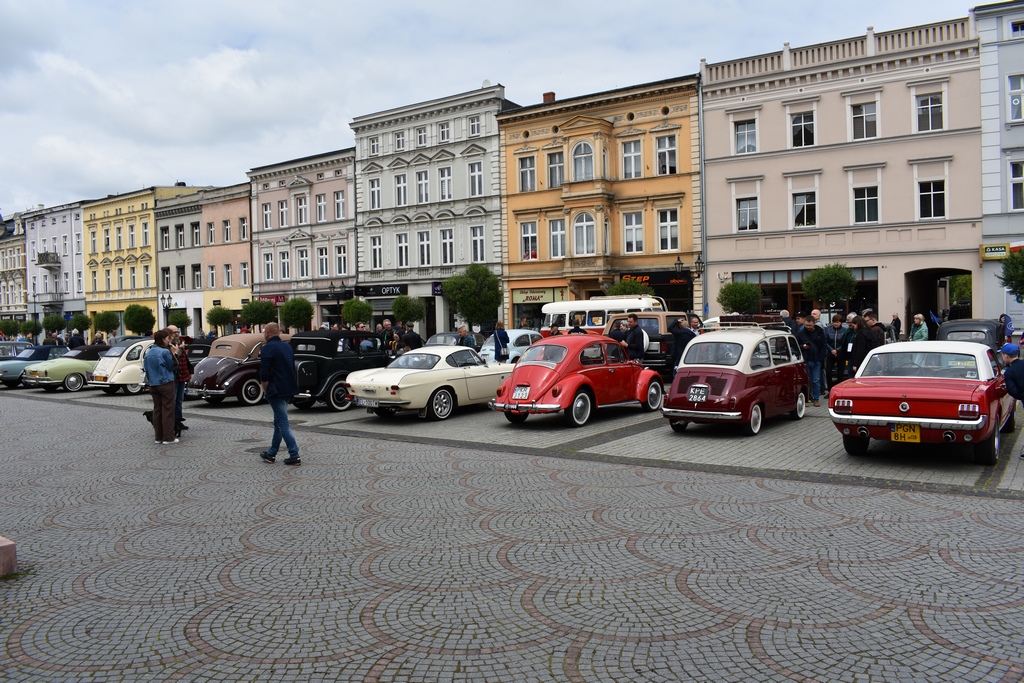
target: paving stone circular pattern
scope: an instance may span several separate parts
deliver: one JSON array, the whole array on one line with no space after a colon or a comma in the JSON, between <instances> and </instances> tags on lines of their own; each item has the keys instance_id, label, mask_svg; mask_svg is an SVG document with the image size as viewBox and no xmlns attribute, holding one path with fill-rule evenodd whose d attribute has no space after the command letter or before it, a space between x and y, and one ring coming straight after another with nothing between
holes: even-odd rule
<instances>
[{"instance_id":1,"label":"paving stone circular pattern","mask_svg":"<svg viewBox=\"0 0 1024 683\"><path fill-rule=\"evenodd\" d=\"M586 681L1024 681L1024 508L1018 500L841 485L517 454L513 445L504 453L297 430L304 463L298 468L260 462L254 440L269 438L269 421L251 424L191 414L189 438L177 446L148 448L149 425L124 409L6 399L0 419L6 443L0 454L0 534L16 539L22 573L0 584L0 679L7 681L213 681L284 680L581 682ZM94 433L115 423L125 447L62 449L50 460L37 440L76 444L76 429ZM10 409L29 407L13 429Z\"/></svg>"}]
</instances>

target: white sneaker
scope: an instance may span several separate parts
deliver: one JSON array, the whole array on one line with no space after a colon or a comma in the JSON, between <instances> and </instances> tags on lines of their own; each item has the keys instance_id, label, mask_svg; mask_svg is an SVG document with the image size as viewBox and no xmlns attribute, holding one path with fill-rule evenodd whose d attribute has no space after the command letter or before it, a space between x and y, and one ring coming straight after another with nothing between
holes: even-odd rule
<instances>
[{"instance_id":1,"label":"white sneaker","mask_svg":"<svg viewBox=\"0 0 1024 683\"><path fill-rule=\"evenodd\" d=\"M166 441L162 442L164 446L165 445L171 445L179 443L179 438L178 440L177 438L172 441Z\"/></svg>"},{"instance_id":2,"label":"white sneaker","mask_svg":"<svg viewBox=\"0 0 1024 683\"><path fill-rule=\"evenodd\" d=\"M159 440L155 440L154 443L157 444L162 444L163 442Z\"/></svg>"}]
</instances>

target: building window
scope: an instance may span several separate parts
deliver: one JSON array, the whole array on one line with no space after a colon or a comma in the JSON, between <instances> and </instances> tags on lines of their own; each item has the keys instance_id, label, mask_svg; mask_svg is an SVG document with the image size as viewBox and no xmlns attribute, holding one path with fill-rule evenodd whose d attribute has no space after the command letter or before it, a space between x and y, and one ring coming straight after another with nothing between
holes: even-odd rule
<instances>
[{"instance_id":1,"label":"building window","mask_svg":"<svg viewBox=\"0 0 1024 683\"><path fill-rule=\"evenodd\" d=\"M162 287L166 292L171 290L170 267L163 267L161 270L161 277ZM107 289L109 290L110 276L110 271L106 270Z\"/></svg>"},{"instance_id":2,"label":"building window","mask_svg":"<svg viewBox=\"0 0 1024 683\"><path fill-rule=\"evenodd\" d=\"M379 137L369 137L369 155L379 155Z\"/></svg>"},{"instance_id":3,"label":"building window","mask_svg":"<svg viewBox=\"0 0 1024 683\"><path fill-rule=\"evenodd\" d=\"M238 221L239 225L239 237L240 241L245 241L248 239L247 228L247 217L239 217Z\"/></svg>"},{"instance_id":4,"label":"building window","mask_svg":"<svg viewBox=\"0 0 1024 683\"><path fill-rule=\"evenodd\" d=\"M150 244L150 235L149 226L148 222L142 222L142 239L143 241L142 246L147 248Z\"/></svg>"},{"instance_id":5,"label":"building window","mask_svg":"<svg viewBox=\"0 0 1024 683\"><path fill-rule=\"evenodd\" d=\"M454 231L450 228L445 228L440 230L441 249L441 266L453 265L455 261L454 250Z\"/></svg>"},{"instance_id":6,"label":"building window","mask_svg":"<svg viewBox=\"0 0 1024 683\"><path fill-rule=\"evenodd\" d=\"M329 277L329 259L327 247L317 247L316 253L317 255L317 273L319 277Z\"/></svg>"},{"instance_id":7,"label":"building window","mask_svg":"<svg viewBox=\"0 0 1024 683\"><path fill-rule=\"evenodd\" d=\"M419 266L422 267L427 267L431 266L431 235L429 231L419 231L418 236Z\"/></svg>"},{"instance_id":8,"label":"building window","mask_svg":"<svg viewBox=\"0 0 1024 683\"><path fill-rule=\"evenodd\" d=\"M588 142L579 142L573 149L571 154L573 163L573 181L584 181L593 180L594 169L593 166L593 148Z\"/></svg>"},{"instance_id":9,"label":"building window","mask_svg":"<svg viewBox=\"0 0 1024 683\"><path fill-rule=\"evenodd\" d=\"M917 97L917 116L918 132L934 131L943 129L942 94L936 93Z\"/></svg>"},{"instance_id":10,"label":"building window","mask_svg":"<svg viewBox=\"0 0 1024 683\"><path fill-rule=\"evenodd\" d=\"M450 124L447 122L442 122L438 124L438 132L439 142L450 142Z\"/></svg>"},{"instance_id":11,"label":"building window","mask_svg":"<svg viewBox=\"0 0 1024 683\"><path fill-rule=\"evenodd\" d=\"M417 203L424 204L429 202L429 182L428 171L416 171L417 199Z\"/></svg>"},{"instance_id":12,"label":"building window","mask_svg":"<svg viewBox=\"0 0 1024 683\"><path fill-rule=\"evenodd\" d=\"M90 231L90 237L91 253L97 253L97 236L95 231Z\"/></svg>"},{"instance_id":13,"label":"building window","mask_svg":"<svg viewBox=\"0 0 1024 683\"><path fill-rule=\"evenodd\" d=\"M143 265L143 285L146 289L150 287L150 265Z\"/></svg>"},{"instance_id":14,"label":"building window","mask_svg":"<svg viewBox=\"0 0 1024 683\"><path fill-rule=\"evenodd\" d=\"M304 195L296 196L297 220L297 225L304 225L309 223L308 210L308 197Z\"/></svg>"},{"instance_id":15,"label":"building window","mask_svg":"<svg viewBox=\"0 0 1024 683\"><path fill-rule=\"evenodd\" d=\"M736 154L745 154L757 152L756 135L756 120L735 121L735 136Z\"/></svg>"},{"instance_id":16,"label":"building window","mask_svg":"<svg viewBox=\"0 0 1024 683\"><path fill-rule=\"evenodd\" d=\"M409 268L409 235L406 233L400 233L396 235L396 246L397 268Z\"/></svg>"},{"instance_id":17,"label":"building window","mask_svg":"<svg viewBox=\"0 0 1024 683\"><path fill-rule=\"evenodd\" d=\"M791 119L792 135L792 145L794 148L812 146L814 145L814 116L813 112L806 112L792 115Z\"/></svg>"},{"instance_id":18,"label":"building window","mask_svg":"<svg viewBox=\"0 0 1024 683\"><path fill-rule=\"evenodd\" d=\"M316 197L316 204L317 222L321 223L326 222L326 194L318 194Z\"/></svg>"},{"instance_id":19,"label":"building window","mask_svg":"<svg viewBox=\"0 0 1024 683\"><path fill-rule=\"evenodd\" d=\"M427 131L426 127L420 127L416 129L416 134L417 146L421 147L427 145Z\"/></svg>"},{"instance_id":20,"label":"building window","mask_svg":"<svg viewBox=\"0 0 1024 683\"><path fill-rule=\"evenodd\" d=\"M370 179L368 183L369 190L370 204L371 209L381 209L381 192L380 181L379 177L374 179Z\"/></svg>"},{"instance_id":21,"label":"building window","mask_svg":"<svg viewBox=\"0 0 1024 683\"><path fill-rule=\"evenodd\" d=\"M106 252L111 250L111 245L110 232L109 228L104 228L104 251Z\"/></svg>"},{"instance_id":22,"label":"building window","mask_svg":"<svg viewBox=\"0 0 1024 683\"><path fill-rule=\"evenodd\" d=\"M240 286L245 287L249 286L249 266L248 262L240 262Z\"/></svg>"},{"instance_id":23,"label":"building window","mask_svg":"<svg viewBox=\"0 0 1024 683\"><path fill-rule=\"evenodd\" d=\"M215 244L215 228L213 222L207 222L208 240L208 244L211 245Z\"/></svg>"},{"instance_id":24,"label":"building window","mask_svg":"<svg viewBox=\"0 0 1024 683\"><path fill-rule=\"evenodd\" d=\"M272 253L264 253L264 281L270 282L274 280L274 262Z\"/></svg>"},{"instance_id":25,"label":"building window","mask_svg":"<svg viewBox=\"0 0 1024 683\"><path fill-rule=\"evenodd\" d=\"M66 235L62 235L62 255L67 257L68 253L68 235L64 234Z\"/></svg>"},{"instance_id":26,"label":"building window","mask_svg":"<svg viewBox=\"0 0 1024 683\"><path fill-rule=\"evenodd\" d=\"M272 209L270 203L265 203L262 205L263 223L262 229L266 231L272 229Z\"/></svg>"},{"instance_id":27,"label":"building window","mask_svg":"<svg viewBox=\"0 0 1024 683\"><path fill-rule=\"evenodd\" d=\"M1011 208L1014 210L1024 210L1024 163L1020 162L1013 162L1010 164L1011 200Z\"/></svg>"},{"instance_id":28,"label":"building window","mask_svg":"<svg viewBox=\"0 0 1024 683\"><path fill-rule=\"evenodd\" d=\"M1008 93L1009 115L1009 120L1016 121L1024 120L1024 108L1022 108L1022 95L1024 95L1024 75L1012 75L1008 77L1009 89Z\"/></svg>"},{"instance_id":29,"label":"building window","mask_svg":"<svg viewBox=\"0 0 1024 683\"><path fill-rule=\"evenodd\" d=\"M623 215L623 222L625 243L624 250L625 254L634 254L643 253L644 249L643 240L643 227L642 212L630 212Z\"/></svg>"},{"instance_id":30,"label":"building window","mask_svg":"<svg viewBox=\"0 0 1024 683\"><path fill-rule=\"evenodd\" d=\"M223 285L225 288L229 288L233 286L232 277L232 266L229 264L225 264L223 267Z\"/></svg>"},{"instance_id":31,"label":"building window","mask_svg":"<svg viewBox=\"0 0 1024 683\"><path fill-rule=\"evenodd\" d=\"M472 261L475 263L481 263L485 261L484 226L471 226L470 230L471 236Z\"/></svg>"},{"instance_id":32,"label":"building window","mask_svg":"<svg viewBox=\"0 0 1024 683\"><path fill-rule=\"evenodd\" d=\"M194 264L191 266L192 282L192 289L198 290L202 288L201 275L201 266L198 264Z\"/></svg>"},{"instance_id":33,"label":"building window","mask_svg":"<svg viewBox=\"0 0 1024 683\"><path fill-rule=\"evenodd\" d=\"M872 187L866 187L854 188L854 223L871 223L878 222L879 216L878 187L873 185Z\"/></svg>"},{"instance_id":34,"label":"building window","mask_svg":"<svg viewBox=\"0 0 1024 683\"><path fill-rule=\"evenodd\" d=\"M394 147L395 151L404 151L405 147L405 136L404 132L400 131L394 133Z\"/></svg>"},{"instance_id":35,"label":"building window","mask_svg":"<svg viewBox=\"0 0 1024 683\"><path fill-rule=\"evenodd\" d=\"M538 258L538 234L536 222L527 222L521 224L521 252L523 261L534 260Z\"/></svg>"},{"instance_id":36,"label":"building window","mask_svg":"<svg viewBox=\"0 0 1024 683\"><path fill-rule=\"evenodd\" d=\"M482 162L474 162L469 164L469 193L471 197L478 197L483 195L483 183Z\"/></svg>"},{"instance_id":37,"label":"building window","mask_svg":"<svg viewBox=\"0 0 1024 683\"><path fill-rule=\"evenodd\" d=\"M407 205L407 178L406 174L399 174L394 177L395 197L395 206L403 206Z\"/></svg>"},{"instance_id":38,"label":"building window","mask_svg":"<svg viewBox=\"0 0 1024 683\"><path fill-rule=\"evenodd\" d=\"M758 198L743 198L737 200L737 225L738 231L758 231Z\"/></svg>"},{"instance_id":39,"label":"building window","mask_svg":"<svg viewBox=\"0 0 1024 683\"><path fill-rule=\"evenodd\" d=\"M131 289L134 290L137 288L137 268L133 266L129 268L129 280ZM68 274L64 272L65 284L65 292L67 292L68 284Z\"/></svg>"},{"instance_id":40,"label":"building window","mask_svg":"<svg viewBox=\"0 0 1024 683\"><path fill-rule=\"evenodd\" d=\"M439 188L439 201L445 201L453 199L453 190L452 171L451 167L438 168Z\"/></svg>"},{"instance_id":41,"label":"building window","mask_svg":"<svg viewBox=\"0 0 1024 683\"><path fill-rule=\"evenodd\" d=\"M1011 24L1011 38L1020 38L1024 37L1024 21L1012 21Z\"/></svg>"},{"instance_id":42,"label":"building window","mask_svg":"<svg viewBox=\"0 0 1024 683\"><path fill-rule=\"evenodd\" d=\"M123 250L123 228L120 226L118 226L115 233L116 247L117 250Z\"/></svg>"},{"instance_id":43,"label":"building window","mask_svg":"<svg viewBox=\"0 0 1024 683\"><path fill-rule=\"evenodd\" d=\"M536 188L536 178L535 157L531 156L527 157L522 157L518 159L520 192L534 191Z\"/></svg>"},{"instance_id":44,"label":"building window","mask_svg":"<svg viewBox=\"0 0 1024 683\"><path fill-rule=\"evenodd\" d=\"M83 274L80 270L75 272L76 278L76 293L83 293Z\"/></svg>"},{"instance_id":45,"label":"building window","mask_svg":"<svg viewBox=\"0 0 1024 683\"><path fill-rule=\"evenodd\" d=\"M310 267L309 248L299 248L297 251L298 275L298 279L302 280L306 280L310 278Z\"/></svg>"},{"instance_id":46,"label":"building window","mask_svg":"<svg viewBox=\"0 0 1024 683\"><path fill-rule=\"evenodd\" d=\"M118 290L124 290L124 268L117 268L117 284ZM179 289L184 289L185 282L184 273L184 267L178 267L178 271ZM55 277L55 291L57 286ZM45 282L45 275L44 280Z\"/></svg>"},{"instance_id":47,"label":"building window","mask_svg":"<svg viewBox=\"0 0 1024 683\"><path fill-rule=\"evenodd\" d=\"M380 236L371 236L370 241L370 268L373 270L379 270L383 268L382 237Z\"/></svg>"},{"instance_id":48,"label":"building window","mask_svg":"<svg viewBox=\"0 0 1024 683\"><path fill-rule=\"evenodd\" d=\"M186 246L185 233L184 225L175 225L176 240L176 244L178 249L184 248Z\"/></svg>"},{"instance_id":49,"label":"building window","mask_svg":"<svg viewBox=\"0 0 1024 683\"><path fill-rule=\"evenodd\" d=\"M877 137L877 128L876 103L866 103L868 104L852 105L851 110L853 129L853 137L855 140L860 139L868 139Z\"/></svg>"},{"instance_id":50,"label":"building window","mask_svg":"<svg viewBox=\"0 0 1024 683\"><path fill-rule=\"evenodd\" d=\"M193 223L191 227L192 227L192 234L193 246L201 246L201 227L199 223Z\"/></svg>"},{"instance_id":51,"label":"building window","mask_svg":"<svg viewBox=\"0 0 1024 683\"><path fill-rule=\"evenodd\" d=\"M223 242L228 244L231 240L231 229L230 220L225 220L222 222Z\"/></svg>"},{"instance_id":52,"label":"building window","mask_svg":"<svg viewBox=\"0 0 1024 683\"><path fill-rule=\"evenodd\" d=\"M561 187L564 181L564 152L553 152L548 154L548 188L552 189Z\"/></svg>"},{"instance_id":53,"label":"building window","mask_svg":"<svg viewBox=\"0 0 1024 683\"><path fill-rule=\"evenodd\" d=\"M481 120L480 116L470 116L468 120L469 120L469 136L479 136L481 133Z\"/></svg>"},{"instance_id":54,"label":"building window","mask_svg":"<svg viewBox=\"0 0 1024 683\"><path fill-rule=\"evenodd\" d=\"M336 275L343 276L347 275L347 245L335 245Z\"/></svg>"},{"instance_id":55,"label":"building window","mask_svg":"<svg viewBox=\"0 0 1024 683\"><path fill-rule=\"evenodd\" d=\"M809 227L816 226L816 193L812 192L793 193L793 205L794 227Z\"/></svg>"},{"instance_id":56,"label":"building window","mask_svg":"<svg viewBox=\"0 0 1024 683\"><path fill-rule=\"evenodd\" d=\"M676 140L675 136L663 136L656 139L658 170L658 175L675 174L677 169L676 150Z\"/></svg>"},{"instance_id":57,"label":"building window","mask_svg":"<svg viewBox=\"0 0 1024 683\"><path fill-rule=\"evenodd\" d=\"M280 279L283 281L290 279L290 256L289 252L281 252L279 255L279 269Z\"/></svg>"},{"instance_id":58,"label":"building window","mask_svg":"<svg viewBox=\"0 0 1024 683\"><path fill-rule=\"evenodd\" d=\"M278 202L279 216L279 227L288 227L288 204L287 200L281 200Z\"/></svg>"},{"instance_id":59,"label":"building window","mask_svg":"<svg viewBox=\"0 0 1024 683\"><path fill-rule=\"evenodd\" d=\"M679 234L678 209L658 210L659 244L659 251L677 251L679 248Z\"/></svg>"},{"instance_id":60,"label":"building window","mask_svg":"<svg viewBox=\"0 0 1024 683\"><path fill-rule=\"evenodd\" d=\"M574 220L574 256L592 255L596 254L596 224L592 215L585 212L578 215Z\"/></svg>"},{"instance_id":61,"label":"building window","mask_svg":"<svg viewBox=\"0 0 1024 683\"><path fill-rule=\"evenodd\" d=\"M216 266L212 265L208 265L208 286L211 290L216 288Z\"/></svg>"},{"instance_id":62,"label":"building window","mask_svg":"<svg viewBox=\"0 0 1024 683\"><path fill-rule=\"evenodd\" d=\"M161 234L161 249L166 251L170 249L170 230L169 226L162 226L160 230Z\"/></svg>"},{"instance_id":63,"label":"building window","mask_svg":"<svg viewBox=\"0 0 1024 683\"><path fill-rule=\"evenodd\" d=\"M345 191L334 191L335 215L336 220L340 220L346 218Z\"/></svg>"},{"instance_id":64,"label":"building window","mask_svg":"<svg viewBox=\"0 0 1024 683\"><path fill-rule=\"evenodd\" d=\"M133 250L136 246L136 242L135 225L133 224L129 226L128 241L128 247Z\"/></svg>"},{"instance_id":65,"label":"building window","mask_svg":"<svg viewBox=\"0 0 1024 683\"><path fill-rule=\"evenodd\" d=\"M75 236L75 254L82 254L82 233L76 231ZM134 232L131 234L134 235Z\"/></svg>"},{"instance_id":66,"label":"building window","mask_svg":"<svg viewBox=\"0 0 1024 683\"><path fill-rule=\"evenodd\" d=\"M98 284L97 279L98 273L95 271L91 271L91 288L93 292L98 291Z\"/></svg>"},{"instance_id":67,"label":"building window","mask_svg":"<svg viewBox=\"0 0 1024 683\"><path fill-rule=\"evenodd\" d=\"M944 181L925 181L919 183L919 196L920 218L938 218L945 217L945 196Z\"/></svg>"},{"instance_id":68,"label":"building window","mask_svg":"<svg viewBox=\"0 0 1024 683\"><path fill-rule=\"evenodd\" d=\"M622 157L623 179L629 179L638 178L642 177L642 164L641 141L637 140L622 143Z\"/></svg>"}]
</instances>

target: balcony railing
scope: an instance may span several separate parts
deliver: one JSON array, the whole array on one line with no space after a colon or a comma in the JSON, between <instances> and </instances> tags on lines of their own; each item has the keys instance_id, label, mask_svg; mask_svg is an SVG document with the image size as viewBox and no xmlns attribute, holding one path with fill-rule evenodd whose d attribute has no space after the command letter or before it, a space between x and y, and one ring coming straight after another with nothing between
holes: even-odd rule
<instances>
[{"instance_id":1,"label":"balcony railing","mask_svg":"<svg viewBox=\"0 0 1024 683\"><path fill-rule=\"evenodd\" d=\"M61 265L60 255L56 252L38 252L36 256L36 265L51 268L55 267L59 268Z\"/></svg>"}]
</instances>

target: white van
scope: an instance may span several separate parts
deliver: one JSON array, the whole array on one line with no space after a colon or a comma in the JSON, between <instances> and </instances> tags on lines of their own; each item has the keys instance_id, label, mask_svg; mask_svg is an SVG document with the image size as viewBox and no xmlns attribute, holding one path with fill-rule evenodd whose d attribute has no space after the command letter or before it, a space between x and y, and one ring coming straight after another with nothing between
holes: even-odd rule
<instances>
[{"instance_id":1,"label":"white van","mask_svg":"<svg viewBox=\"0 0 1024 683\"><path fill-rule=\"evenodd\" d=\"M564 333L578 324L583 330L601 335L610 315L621 313L668 310L662 297L650 296L600 296L585 300L547 303L541 308L544 316L541 334L548 337L552 323L558 325Z\"/></svg>"}]
</instances>

